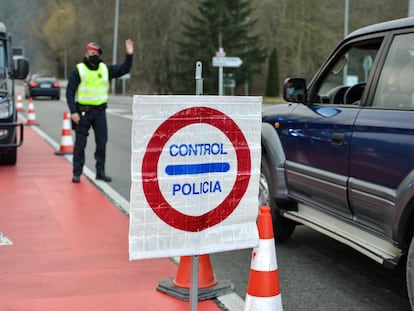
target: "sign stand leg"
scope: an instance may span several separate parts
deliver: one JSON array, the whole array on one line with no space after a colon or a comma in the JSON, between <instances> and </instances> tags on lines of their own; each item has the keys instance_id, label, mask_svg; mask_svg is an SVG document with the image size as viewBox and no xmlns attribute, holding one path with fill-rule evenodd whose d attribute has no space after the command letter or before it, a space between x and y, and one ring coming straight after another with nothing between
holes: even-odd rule
<instances>
[{"instance_id":1,"label":"sign stand leg","mask_svg":"<svg viewBox=\"0 0 414 311\"><path fill-rule=\"evenodd\" d=\"M198 307L198 259L198 255L195 255L191 257L191 267L192 265L191 274L190 295L190 310L193 311L197 311Z\"/></svg>"}]
</instances>

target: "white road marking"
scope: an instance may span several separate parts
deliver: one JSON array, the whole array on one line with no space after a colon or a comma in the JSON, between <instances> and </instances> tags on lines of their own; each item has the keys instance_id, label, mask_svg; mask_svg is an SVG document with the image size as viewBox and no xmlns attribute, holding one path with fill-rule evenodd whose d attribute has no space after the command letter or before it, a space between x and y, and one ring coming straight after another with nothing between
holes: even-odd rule
<instances>
[{"instance_id":1,"label":"white road marking","mask_svg":"<svg viewBox=\"0 0 414 311\"><path fill-rule=\"evenodd\" d=\"M106 112L112 115L114 115L123 118L132 120L132 112L128 110L124 109L117 109L109 108L105 110L107 111Z\"/></svg>"},{"instance_id":2,"label":"white road marking","mask_svg":"<svg viewBox=\"0 0 414 311\"><path fill-rule=\"evenodd\" d=\"M13 245L12 241L5 236L1 231L0 234L0 246L9 245Z\"/></svg>"}]
</instances>

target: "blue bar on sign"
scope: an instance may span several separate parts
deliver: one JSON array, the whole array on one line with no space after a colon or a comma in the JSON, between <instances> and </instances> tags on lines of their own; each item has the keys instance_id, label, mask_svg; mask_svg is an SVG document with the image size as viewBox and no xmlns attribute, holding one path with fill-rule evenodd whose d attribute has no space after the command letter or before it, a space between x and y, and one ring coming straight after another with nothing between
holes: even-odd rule
<instances>
[{"instance_id":1,"label":"blue bar on sign","mask_svg":"<svg viewBox=\"0 0 414 311\"><path fill-rule=\"evenodd\" d=\"M230 164L226 162L222 163L215 163L193 164L184 164L170 165L166 166L165 170L166 174L171 175L185 175L200 174L220 172L228 172L230 168Z\"/></svg>"}]
</instances>

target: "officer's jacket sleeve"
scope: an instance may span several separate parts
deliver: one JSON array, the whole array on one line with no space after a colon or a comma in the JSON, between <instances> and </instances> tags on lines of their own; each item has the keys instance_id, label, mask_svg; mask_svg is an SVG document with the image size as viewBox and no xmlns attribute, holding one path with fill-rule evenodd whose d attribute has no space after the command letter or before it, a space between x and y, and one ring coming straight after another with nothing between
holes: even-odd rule
<instances>
[{"instance_id":1,"label":"officer's jacket sleeve","mask_svg":"<svg viewBox=\"0 0 414 311\"><path fill-rule=\"evenodd\" d=\"M123 63L119 65L108 65L109 75L109 79L116 78L123 76L125 74L129 73L130 69L131 69L132 63L133 55L129 55L127 54L125 59Z\"/></svg>"},{"instance_id":2,"label":"officer's jacket sleeve","mask_svg":"<svg viewBox=\"0 0 414 311\"><path fill-rule=\"evenodd\" d=\"M77 108L76 104L75 99L77 88L80 82L80 77L77 69L75 68L71 73L69 77L67 86L66 91L66 98L69 109L71 113L77 112Z\"/></svg>"}]
</instances>

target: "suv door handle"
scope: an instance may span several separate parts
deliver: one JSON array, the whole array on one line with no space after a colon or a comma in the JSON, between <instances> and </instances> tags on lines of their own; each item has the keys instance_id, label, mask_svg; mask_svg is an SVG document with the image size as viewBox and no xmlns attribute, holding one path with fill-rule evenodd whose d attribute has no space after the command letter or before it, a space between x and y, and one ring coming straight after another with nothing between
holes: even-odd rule
<instances>
[{"instance_id":1,"label":"suv door handle","mask_svg":"<svg viewBox=\"0 0 414 311\"><path fill-rule=\"evenodd\" d=\"M333 145L342 146L344 144L345 136L344 134L340 133L333 133L331 138L331 142Z\"/></svg>"}]
</instances>

